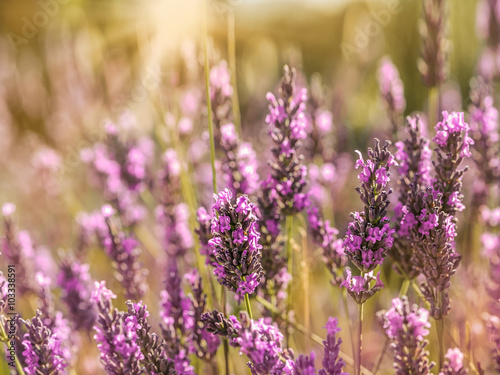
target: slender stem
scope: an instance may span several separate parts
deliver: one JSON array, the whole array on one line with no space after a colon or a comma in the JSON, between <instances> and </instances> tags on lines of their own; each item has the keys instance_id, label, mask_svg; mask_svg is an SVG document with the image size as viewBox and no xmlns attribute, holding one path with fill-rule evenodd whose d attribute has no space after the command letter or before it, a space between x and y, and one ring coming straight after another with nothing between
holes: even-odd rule
<instances>
[{"instance_id":1,"label":"slender stem","mask_svg":"<svg viewBox=\"0 0 500 375\"><path fill-rule=\"evenodd\" d=\"M411 285L414 290L420 299L426 304L426 308L429 309L430 309L430 304L425 298L425 297L414 279L411 282Z\"/></svg>"},{"instance_id":2,"label":"slender stem","mask_svg":"<svg viewBox=\"0 0 500 375\"><path fill-rule=\"evenodd\" d=\"M429 129L433 129L437 122L439 115L438 117L439 105L439 87L437 86L433 86L435 87L430 88L429 95L429 101L428 106L429 112L428 116L429 120Z\"/></svg>"},{"instance_id":3,"label":"slender stem","mask_svg":"<svg viewBox=\"0 0 500 375\"><path fill-rule=\"evenodd\" d=\"M407 279L405 279L402 284L399 293L399 298L403 297L402 296L407 294L408 292L409 287L411 283L411 280Z\"/></svg>"},{"instance_id":4,"label":"slender stem","mask_svg":"<svg viewBox=\"0 0 500 375\"><path fill-rule=\"evenodd\" d=\"M358 350L356 366L356 370L355 374L361 375L362 350L362 333L363 313L364 303L360 303L358 306Z\"/></svg>"},{"instance_id":5,"label":"slender stem","mask_svg":"<svg viewBox=\"0 0 500 375\"><path fill-rule=\"evenodd\" d=\"M435 320L436 324L437 337L438 341L438 363L439 369L442 369L443 364L444 360L444 321L442 317L441 319L439 319ZM442 302L442 293L441 291L437 291L437 300L438 306L442 306L441 300Z\"/></svg>"},{"instance_id":6,"label":"slender stem","mask_svg":"<svg viewBox=\"0 0 500 375\"><path fill-rule=\"evenodd\" d=\"M287 215L285 221L286 219L286 230L287 234L286 251L288 271L291 277L291 279L287 286L287 293L286 314L288 317L292 307L292 300L291 293L293 278L293 262L292 241L293 215ZM287 322L285 335L287 346L289 341L289 327Z\"/></svg>"},{"instance_id":7,"label":"slender stem","mask_svg":"<svg viewBox=\"0 0 500 375\"><path fill-rule=\"evenodd\" d=\"M354 358L356 354L354 337L353 330L352 321L350 318L349 308L348 306L347 289L343 287L342 292L343 302L346 318L348 322L349 332L351 340L352 357L353 356Z\"/></svg>"},{"instance_id":8,"label":"slender stem","mask_svg":"<svg viewBox=\"0 0 500 375\"><path fill-rule=\"evenodd\" d=\"M7 347L7 342L9 339L4 327L4 320L2 316L0 319L0 341L4 342ZM25 375L25 373L21 364L16 354L14 352L14 359L17 371L19 375Z\"/></svg>"},{"instance_id":9,"label":"slender stem","mask_svg":"<svg viewBox=\"0 0 500 375\"><path fill-rule=\"evenodd\" d=\"M253 316L250 303L249 297L248 293L246 293L244 298L245 300L246 308L250 318L251 319L253 320Z\"/></svg>"},{"instance_id":10,"label":"slender stem","mask_svg":"<svg viewBox=\"0 0 500 375\"><path fill-rule=\"evenodd\" d=\"M218 192L217 191L216 175L215 162L215 145L214 138L213 121L211 101L209 81L209 72L208 49L208 33L207 8L206 4L207 0L204 0L203 3L204 8L203 27L204 49L204 57L205 89L207 109L208 121L209 132L210 140L210 149L212 172L212 180L214 193Z\"/></svg>"},{"instance_id":11,"label":"slender stem","mask_svg":"<svg viewBox=\"0 0 500 375\"><path fill-rule=\"evenodd\" d=\"M228 17L228 50L229 66L231 73L231 78L233 89L232 99L233 119L234 124L241 138L242 133L241 124L241 118L239 105L239 101L237 89L236 64L236 57L235 26L235 21L234 12L231 8L227 13Z\"/></svg>"}]
</instances>

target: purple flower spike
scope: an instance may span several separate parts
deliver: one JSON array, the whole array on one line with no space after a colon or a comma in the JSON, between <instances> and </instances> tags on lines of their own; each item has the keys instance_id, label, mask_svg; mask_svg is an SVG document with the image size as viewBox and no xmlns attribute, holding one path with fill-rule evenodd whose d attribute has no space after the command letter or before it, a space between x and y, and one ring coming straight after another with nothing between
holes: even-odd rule
<instances>
[{"instance_id":1,"label":"purple flower spike","mask_svg":"<svg viewBox=\"0 0 500 375\"><path fill-rule=\"evenodd\" d=\"M336 341L336 334L341 330L338 327L338 322L336 318L329 317L328 321L325 327L327 331L327 335L326 340L323 341L324 349L324 357L322 363L323 369L319 370L318 375L348 375L344 372L342 370L345 365L345 361L340 357L340 346L343 340L340 338Z\"/></svg>"},{"instance_id":2,"label":"purple flower spike","mask_svg":"<svg viewBox=\"0 0 500 375\"><path fill-rule=\"evenodd\" d=\"M390 167L397 164L388 148L390 144L388 141L382 149L377 138L374 149L368 149L369 159L365 162L358 150L360 157L356 164L356 168L362 168L358 177L361 185L356 189L365 207L363 212L356 212L350 215L355 220L350 223L343 243L346 255L362 272L369 272L382 263L388 250L392 247L394 230L390 228L390 223L387 216L388 196L393 190L385 191L390 178Z\"/></svg>"},{"instance_id":3,"label":"purple flower spike","mask_svg":"<svg viewBox=\"0 0 500 375\"><path fill-rule=\"evenodd\" d=\"M415 305L410 306L407 297L404 295L401 299L397 298L393 299L391 308L387 311L380 311L378 314L386 334L391 341L391 348L394 354L394 367L396 371L396 375L412 374L425 375L430 374L430 370L435 364L428 360L429 353L425 349L428 343L425 338L429 333L430 324L428 321L429 315L428 311Z\"/></svg>"},{"instance_id":4,"label":"purple flower spike","mask_svg":"<svg viewBox=\"0 0 500 375\"><path fill-rule=\"evenodd\" d=\"M211 227L212 237L209 242L213 249L213 253L216 259L214 272L220 284L225 286L230 290L242 296L253 293L260 282L263 271L260 263L262 246L259 244L260 234L258 230L257 218L254 212L256 207L249 200L247 196L240 196L235 203L232 194L229 189L225 189L215 196L215 202L212 208L212 222Z\"/></svg>"},{"instance_id":5,"label":"purple flower spike","mask_svg":"<svg viewBox=\"0 0 500 375\"><path fill-rule=\"evenodd\" d=\"M61 346L61 338L58 334L54 333L43 323L42 314L38 309L36 316L30 320L24 321L29 332L24 335L22 343L25 349L23 355L27 366L24 369L26 375L61 375L66 373L65 369L67 366Z\"/></svg>"},{"instance_id":6,"label":"purple flower spike","mask_svg":"<svg viewBox=\"0 0 500 375\"><path fill-rule=\"evenodd\" d=\"M345 287L350 296L359 304L363 303L369 298L384 287L384 285L380 279L380 271L375 277L372 270L359 276L352 276L351 270L347 268L345 272L346 272L345 280L340 284L341 287ZM374 280L376 282L373 284Z\"/></svg>"},{"instance_id":7,"label":"purple flower spike","mask_svg":"<svg viewBox=\"0 0 500 375\"><path fill-rule=\"evenodd\" d=\"M337 238L338 230L331 227L329 221L325 221L320 215L317 207L311 206L308 210L309 225L312 233L313 241L323 249L323 257L327 267L333 277L332 283L339 285L343 281L342 274L343 269L347 264L347 258L344 252L343 241Z\"/></svg>"},{"instance_id":8,"label":"purple flower spike","mask_svg":"<svg viewBox=\"0 0 500 375\"><path fill-rule=\"evenodd\" d=\"M224 174L226 185L230 187L234 195L239 195L246 194L251 195L255 193L258 187L259 177L257 173L258 164L255 151L250 143L241 143L234 126L231 122L221 126L221 146L225 156L222 162L222 170Z\"/></svg>"},{"instance_id":9,"label":"purple flower spike","mask_svg":"<svg viewBox=\"0 0 500 375\"><path fill-rule=\"evenodd\" d=\"M401 124L403 119L402 117L406 107L406 103L404 95L404 87L399 75L398 70L389 57L384 57L381 61L378 73L378 77L380 92L386 106L389 119L393 127L393 134L397 134L397 131Z\"/></svg>"},{"instance_id":10,"label":"purple flower spike","mask_svg":"<svg viewBox=\"0 0 500 375\"><path fill-rule=\"evenodd\" d=\"M60 268L61 271L57 278L57 285L61 288L62 292L61 298L67 306L72 322L77 330L88 330L93 326L97 315L94 304L90 300L91 293L90 286L91 279L88 272L89 268L89 264L80 264L76 259L68 258L61 263Z\"/></svg>"},{"instance_id":11,"label":"purple flower spike","mask_svg":"<svg viewBox=\"0 0 500 375\"><path fill-rule=\"evenodd\" d=\"M279 91L280 95L277 99L272 93L267 93L267 98L270 102L268 115L266 119L274 145L272 151L274 159L270 164L272 171L272 186L277 194L277 203L283 215L292 215L305 208L307 201L307 195L304 191L306 180L307 170L302 162L303 156L299 153L300 141L306 137L306 131L307 120L304 113L308 91L304 89L297 93L295 86L296 71L285 66L284 74Z\"/></svg>"},{"instance_id":12,"label":"purple flower spike","mask_svg":"<svg viewBox=\"0 0 500 375\"><path fill-rule=\"evenodd\" d=\"M395 209L395 214L393 219L395 232L394 239L394 245L390 251L389 254L396 263L394 269L404 277L409 279L413 279L418 275L418 271L413 265L411 260L413 252L412 245L410 239L410 231L417 223L417 219L413 214L408 212L408 206L411 205L412 193L411 195L412 187L417 190L425 190L432 182L430 173L431 169L431 159L432 153L429 147L429 140L424 137L421 133L424 126L419 115L407 117L407 127L408 135L404 142L397 142L396 146L399 150L395 153L395 157L399 165L398 171L400 176L398 180L398 204Z\"/></svg>"},{"instance_id":13,"label":"purple flower spike","mask_svg":"<svg viewBox=\"0 0 500 375\"><path fill-rule=\"evenodd\" d=\"M468 370L465 367L463 362L464 360L464 355L459 348L450 348L445 355L445 362L442 368L438 375L464 375L468 374Z\"/></svg>"},{"instance_id":14,"label":"purple flower spike","mask_svg":"<svg viewBox=\"0 0 500 375\"><path fill-rule=\"evenodd\" d=\"M102 240L102 244L108 256L112 259L117 280L121 282L124 288L126 298L135 299L139 299L144 296L148 289L146 281L147 270L143 268L142 263L138 260L141 252L135 240L131 237L127 237L120 227L120 222L113 217L114 211L111 206L107 205L102 208L102 213L105 219L108 230L106 237Z\"/></svg>"},{"instance_id":15,"label":"purple flower spike","mask_svg":"<svg viewBox=\"0 0 500 375\"><path fill-rule=\"evenodd\" d=\"M106 370L111 373L121 374L125 373L129 374L138 375L143 373L143 368L141 362L144 358L141 349L137 331L141 328L138 323L137 317L124 314L113 307L111 300L117 296L105 286L105 281L95 282L95 288L90 299L95 303L99 313L97 323L94 327L96 333L93 338L98 342L97 346L100 352L100 359Z\"/></svg>"}]
</instances>

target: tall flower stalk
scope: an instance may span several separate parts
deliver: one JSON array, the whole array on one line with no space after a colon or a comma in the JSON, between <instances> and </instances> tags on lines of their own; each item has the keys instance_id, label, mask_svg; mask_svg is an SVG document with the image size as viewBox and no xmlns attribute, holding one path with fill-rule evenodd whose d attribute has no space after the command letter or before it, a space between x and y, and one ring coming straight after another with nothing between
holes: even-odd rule
<instances>
[{"instance_id":1,"label":"tall flower stalk","mask_svg":"<svg viewBox=\"0 0 500 375\"><path fill-rule=\"evenodd\" d=\"M285 217L287 238L286 247L286 254L289 275L293 275L293 263L292 240L293 216L307 205L307 195L304 191L306 184L307 168L302 164L303 157L299 151L301 140L306 138L307 119L304 113L307 99L307 90L303 89L297 92L295 84L296 74L295 70L285 66L284 73L279 89L279 96L275 97L271 92L266 95L270 103L269 112L265 120L269 127L269 132L274 143L272 150L274 159L269 163L272 170L269 182L276 195L276 202L281 214ZM287 293L287 314L291 309L291 283L289 283ZM285 334L288 340L288 328Z\"/></svg>"},{"instance_id":2,"label":"tall flower stalk","mask_svg":"<svg viewBox=\"0 0 500 375\"><path fill-rule=\"evenodd\" d=\"M358 176L361 186L356 188L361 200L364 204L364 211L352 213L351 216L354 220L349 225L343 244L346 256L361 272L360 276L352 276L351 269L346 269L346 278L341 284L358 305L358 338L355 374L361 374L362 333L363 307L364 302L382 288L383 284L379 278L380 272L375 276L374 269L382 263L388 250L392 247L394 229L390 229L390 223L387 215L388 197L392 190L385 190L390 179L390 167L397 164L388 148L391 142L387 142L381 149L380 142L376 139L374 149L368 148L369 157L366 163L358 150L359 159L356 163L356 168L361 168L361 172Z\"/></svg>"}]
</instances>

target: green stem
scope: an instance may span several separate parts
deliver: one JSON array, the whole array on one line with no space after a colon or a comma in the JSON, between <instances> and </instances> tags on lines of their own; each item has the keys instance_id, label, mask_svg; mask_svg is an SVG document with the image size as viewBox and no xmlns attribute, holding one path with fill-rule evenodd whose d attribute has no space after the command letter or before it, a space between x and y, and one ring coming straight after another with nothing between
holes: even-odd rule
<instances>
[{"instance_id":1,"label":"green stem","mask_svg":"<svg viewBox=\"0 0 500 375\"><path fill-rule=\"evenodd\" d=\"M288 317L292 307L292 300L291 293L293 278L293 262L292 241L291 243L292 238L293 220L293 215L287 215L285 220L286 230L287 235L286 250L287 261L288 271L291 277L291 279L287 286L287 293L286 314ZM289 342L289 327L287 322L285 335L287 346Z\"/></svg>"},{"instance_id":2,"label":"green stem","mask_svg":"<svg viewBox=\"0 0 500 375\"><path fill-rule=\"evenodd\" d=\"M441 319L435 320L436 324L437 337L438 341L438 369L442 369L443 364L444 360L444 321L442 317ZM442 302L442 293L439 291L437 291L437 300L438 306L442 305L441 300Z\"/></svg>"},{"instance_id":3,"label":"green stem","mask_svg":"<svg viewBox=\"0 0 500 375\"><path fill-rule=\"evenodd\" d=\"M360 303L358 306L358 350L356 364L356 370L355 374L360 375L361 375L362 350L362 331L363 315L363 311L364 303Z\"/></svg>"},{"instance_id":4,"label":"green stem","mask_svg":"<svg viewBox=\"0 0 500 375\"><path fill-rule=\"evenodd\" d=\"M346 318L348 322L350 338L351 338L352 356L354 357L356 354L353 330L352 323L349 312L348 302L347 293L347 289L343 287L342 292L343 302Z\"/></svg>"},{"instance_id":5,"label":"green stem","mask_svg":"<svg viewBox=\"0 0 500 375\"><path fill-rule=\"evenodd\" d=\"M216 173L215 164L215 145L214 138L213 121L211 101L209 81L209 72L208 49L208 28L206 0L203 2L204 6L203 28L204 48L205 91L206 98L208 121L210 141L210 149L212 172L212 180L214 193L217 193Z\"/></svg>"},{"instance_id":6,"label":"green stem","mask_svg":"<svg viewBox=\"0 0 500 375\"><path fill-rule=\"evenodd\" d=\"M228 11L228 50L229 66L231 74L231 78L233 89L232 99L233 119L234 124L241 138L242 135L241 122L241 118L239 106L239 101L237 89L236 66L236 55L235 28L235 23L234 12L232 9Z\"/></svg>"},{"instance_id":7,"label":"green stem","mask_svg":"<svg viewBox=\"0 0 500 375\"><path fill-rule=\"evenodd\" d=\"M246 293L244 298L245 300L246 308L250 318L251 319L253 320L253 316L250 303L249 297L248 293Z\"/></svg>"},{"instance_id":8,"label":"green stem","mask_svg":"<svg viewBox=\"0 0 500 375\"><path fill-rule=\"evenodd\" d=\"M7 342L9 339L8 335L7 335L4 327L4 323L3 316L0 320L0 341L4 342L7 347ZM14 354L14 359L17 371L19 375L25 375L25 373L19 360L16 354Z\"/></svg>"},{"instance_id":9,"label":"green stem","mask_svg":"<svg viewBox=\"0 0 500 375\"><path fill-rule=\"evenodd\" d=\"M399 293L399 298L401 298L404 294L405 296L408 292L409 287L411 283L411 280L405 278L401 286Z\"/></svg>"}]
</instances>

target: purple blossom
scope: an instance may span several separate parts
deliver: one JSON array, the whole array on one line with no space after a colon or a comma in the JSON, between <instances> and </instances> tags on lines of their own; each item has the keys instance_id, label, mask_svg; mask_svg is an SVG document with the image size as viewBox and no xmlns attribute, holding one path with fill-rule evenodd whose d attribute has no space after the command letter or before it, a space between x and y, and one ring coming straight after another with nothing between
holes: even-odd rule
<instances>
[{"instance_id":1,"label":"purple blossom","mask_svg":"<svg viewBox=\"0 0 500 375\"><path fill-rule=\"evenodd\" d=\"M389 57L386 56L381 60L378 72L378 79L380 92L386 106L389 119L393 127L393 134L397 134L397 130L402 122L402 116L406 107L406 103L404 95L404 87L399 75L398 70Z\"/></svg>"},{"instance_id":2,"label":"purple blossom","mask_svg":"<svg viewBox=\"0 0 500 375\"><path fill-rule=\"evenodd\" d=\"M216 267L214 272L219 282L230 290L242 296L247 293L252 294L259 283L263 272L260 262L262 246L259 244L260 234L258 230L257 218L254 212L256 207L250 202L247 196L241 196L234 202L232 194L229 189L223 189L218 195L214 194L215 202L212 208L212 222L211 226L212 238L208 241L212 247L216 262L212 264ZM230 224L227 223L227 218L230 218Z\"/></svg>"},{"instance_id":3,"label":"purple blossom","mask_svg":"<svg viewBox=\"0 0 500 375\"><path fill-rule=\"evenodd\" d=\"M307 202L307 194L303 192L306 184L307 169L302 163L302 157L299 153L300 141L306 138L307 119L304 113L308 92L304 89L297 93L295 86L296 71L285 66L283 79L280 86L278 99L271 92L266 95L270 103L269 112L266 118L266 122L269 126L269 131L274 144L272 151L274 158L270 163L272 171L271 176L272 181L271 185L276 191L276 201L283 215L292 215L302 210Z\"/></svg>"},{"instance_id":4,"label":"purple blossom","mask_svg":"<svg viewBox=\"0 0 500 375\"><path fill-rule=\"evenodd\" d=\"M36 292L37 288L34 278L35 270L35 266L33 260L35 253L31 237L27 231L16 231L15 225L12 217L15 211L15 206L11 203L5 203L2 208L4 223L4 237L0 238L2 249L2 253L5 258L7 264L12 264L16 265L16 287L20 294L23 294L30 291Z\"/></svg>"},{"instance_id":5,"label":"purple blossom","mask_svg":"<svg viewBox=\"0 0 500 375\"><path fill-rule=\"evenodd\" d=\"M394 366L397 375L410 374L430 374L430 370L434 365L434 363L430 363L428 358L429 354L425 349L428 343L425 338L429 333L430 323L428 322L429 312L422 308L419 309L417 305L410 305L406 296L404 296L400 299L396 298L392 300L392 307L387 311L382 311L378 313L387 336L391 341L391 348L394 354Z\"/></svg>"},{"instance_id":6,"label":"purple blossom","mask_svg":"<svg viewBox=\"0 0 500 375\"><path fill-rule=\"evenodd\" d=\"M146 210L139 202L139 194L146 188L149 177L149 170L153 155L153 142L147 138L143 138L136 140L125 140L119 137L116 126L109 122L106 127L106 140L102 143L96 143L92 148L81 150L81 160L90 167L90 179L103 193L105 198L116 207L123 222L127 225L132 225L143 219Z\"/></svg>"},{"instance_id":7,"label":"purple blossom","mask_svg":"<svg viewBox=\"0 0 500 375\"><path fill-rule=\"evenodd\" d=\"M360 157L356 164L356 168L362 168L358 176L361 186L356 189L365 207L364 212L356 212L350 215L354 220L350 223L343 243L346 255L358 268L364 272L370 271L383 262L387 251L392 247L394 230L390 228L389 220L386 215L389 202L388 197L392 190L384 191L389 181L390 167L397 164L388 148L390 143L381 148L378 140L375 140L375 150L368 149L369 159L365 162L360 152L357 151Z\"/></svg>"},{"instance_id":8,"label":"purple blossom","mask_svg":"<svg viewBox=\"0 0 500 375\"><path fill-rule=\"evenodd\" d=\"M24 335L22 343L24 347L23 355L26 363L26 367L24 367L24 371L27 375L52 374L56 375L65 374L67 365L61 345L61 339L58 334L54 333L43 323L42 314L40 310L38 310L35 317L24 322L29 332Z\"/></svg>"},{"instance_id":9,"label":"purple blossom","mask_svg":"<svg viewBox=\"0 0 500 375\"><path fill-rule=\"evenodd\" d=\"M137 317L127 315L113 307L112 300L117 297L112 291L106 288L104 281L99 282L95 282L95 288L91 296L91 300L95 303L99 313L94 329L96 333L93 338L97 341L97 347L100 353L100 359L107 372L116 373L142 374L143 370L141 362L144 358L137 333L140 328L137 321Z\"/></svg>"},{"instance_id":10,"label":"purple blossom","mask_svg":"<svg viewBox=\"0 0 500 375\"><path fill-rule=\"evenodd\" d=\"M445 355L445 362L442 368L438 375L464 375L469 374L463 363L464 359L464 355L459 348L450 348Z\"/></svg>"},{"instance_id":11,"label":"purple blossom","mask_svg":"<svg viewBox=\"0 0 500 375\"><path fill-rule=\"evenodd\" d=\"M91 279L89 273L89 264L80 264L77 260L70 258L66 258L60 265L60 272L57 278L57 284L62 289L61 298L67 306L71 319L76 329L81 330L90 329L94 324L97 315L94 304L90 302L90 294L91 296L90 285Z\"/></svg>"},{"instance_id":12,"label":"purple blossom","mask_svg":"<svg viewBox=\"0 0 500 375\"><path fill-rule=\"evenodd\" d=\"M375 277L373 271L371 271L359 276L352 276L351 270L347 268L345 271L345 279L340 285L340 287L345 287L350 296L359 304L363 303L369 298L373 296L377 291L381 290L384 286L380 278L380 271ZM374 280L376 282L373 284Z\"/></svg>"},{"instance_id":13,"label":"purple blossom","mask_svg":"<svg viewBox=\"0 0 500 375\"><path fill-rule=\"evenodd\" d=\"M184 257L189 250L194 246L194 242L189 225L189 209L186 203L179 203L172 206L157 206L155 210L156 219L163 238L164 249L169 257Z\"/></svg>"},{"instance_id":14,"label":"purple blossom","mask_svg":"<svg viewBox=\"0 0 500 375\"><path fill-rule=\"evenodd\" d=\"M342 343L342 339L340 338L336 341L336 334L341 330L338 326L338 322L336 318L329 317L328 321L324 327L327 331L327 335L326 340L323 341L324 349L324 355L322 363L323 369L319 370L318 375L348 375L344 372L342 370L345 366L345 362L340 356L340 346Z\"/></svg>"},{"instance_id":15,"label":"purple blossom","mask_svg":"<svg viewBox=\"0 0 500 375\"><path fill-rule=\"evenodd\" d=\"M144 296L148 289L146 281L147 270L142 265L139 259L141 252L135 239L127 236L121 229L119 221L113 217L114 209L108 205L102 206L102 213L108 228L107 236L102 241L102 245L113 263L117 280L121 282L124 288L126 298L139 299Z\"/></svg>"},{"instance_id":16,"label":"purple blossom","mask_svg":"<svg viewBox=\"0 0 500 375\"><path fill-rule=\"evenodd\" d=\"M462 180L465 169L458 169L463 159L463 157L471 157L470 146L475 143L469 135L469 126L464 120L464 113L454 112L450 114L443 110L443 121L436 124L436 135L434 140L438 146L437 151L437 159L434 163L436 177L433 183L434 190L443 194L442 201L442 209L447 213L454 215L456 211L464 210L464 205L460 202L464 199L461 194Z\"/></svg>"},{"instance_id":17,"label":"purple blossom","mask_svg":"<svg viewBox=\"0 0 500 375\"><path fill-rule=\"evenodd\" d=\"M344 252L343 241L337 238L338 230L331 227L328 220L325 221L320 215L317 207L311 206L308 210L309 227L312 233L313 240L323 251L323 257L327 267L333 277L332 283L339 284L342 282L342 270L347 264L347 258Z\"/></svg>"},{"instance_id":18,"label":"purple blossom","mask_svg":"<svg viewBox=\"0 0 500 375\"><path fill-rule=\"evenodd\" d=\"M266 374L274 375L283 374L293 374L293 370L295 365L287 350L283 348L282 340L285 338L275 325L271 325L270 321L262 318L257 321L248 319L247 315L242 312L240 324L234 315L230 317L236 330L236 335L230 339L231 346L239 348L241 354L245 354L250 360L247 364L253 375Z\"/></svg>"}]
</instances>

